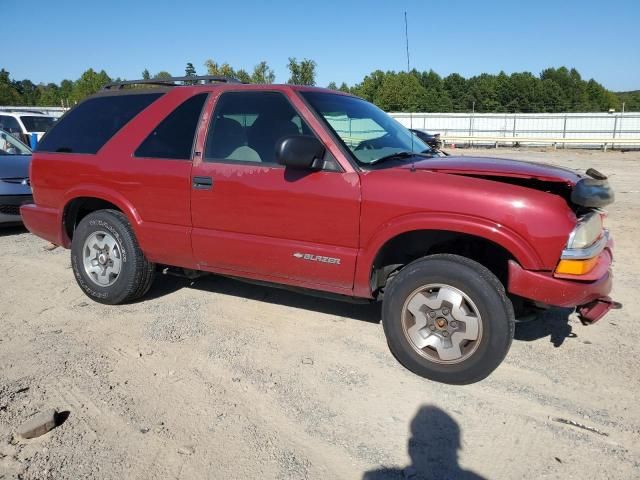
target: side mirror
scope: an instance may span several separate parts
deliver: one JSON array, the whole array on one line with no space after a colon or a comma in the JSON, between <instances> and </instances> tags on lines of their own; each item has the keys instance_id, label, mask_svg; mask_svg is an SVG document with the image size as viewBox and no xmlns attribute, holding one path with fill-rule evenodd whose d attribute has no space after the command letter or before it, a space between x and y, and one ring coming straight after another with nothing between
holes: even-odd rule
<instances>
[{"instance_id":1,"label":"side mirror","mask_svg":"<svg viewBox=\"0 0 640 480\"><path fill-rule=\"evenodd\" d=\"M279 140L276 145L276 158L278 163L287 167L305 169L321 169L323 164L323 158L325 153L325 149L321 142L314 136L300 135L286 136Z\"/></svg>"}]
</instances>

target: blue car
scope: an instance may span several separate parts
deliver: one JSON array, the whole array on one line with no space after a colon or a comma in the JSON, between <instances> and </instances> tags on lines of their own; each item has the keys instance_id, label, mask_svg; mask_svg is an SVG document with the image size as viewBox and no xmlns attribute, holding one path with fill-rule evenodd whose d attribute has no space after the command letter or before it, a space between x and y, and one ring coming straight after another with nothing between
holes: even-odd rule
<instances>
[{"instance_id":1,"label":"blue car","mask_svg":"<svg viewBox=\"0 0 640 480\"><path fill-rule=\"evenodd\" d=\"M5 130L0 130L0 224L13 224L22 222L19 209L21 205L32 202L32 193L29 178L29 167L32 153L30 149Z\"/></svg>"}]
</instances>

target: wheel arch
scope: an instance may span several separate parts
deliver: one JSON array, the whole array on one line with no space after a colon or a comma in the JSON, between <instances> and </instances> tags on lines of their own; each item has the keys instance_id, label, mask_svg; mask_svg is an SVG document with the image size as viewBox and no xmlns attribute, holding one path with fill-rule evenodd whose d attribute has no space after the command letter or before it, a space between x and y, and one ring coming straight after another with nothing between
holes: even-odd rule
<instances>
[{"instance_id":1,"label":"wheel arch","mask_svg":"<svg viewBox=\"0 0 640 480\"><path fill-rule=\"evenodd\" d=\"M381 284L380 274L385 280L396 268L423 256L438 253L451 253L469 257L486 266L505 281L508 269L507 261L511 259L526 268L533 269L542 269L542 261L531 244L511 229L486 219L457 215L435 215L407 216L387 225L383 230L374 235L363 250L359 259L356 274L355 289L357 295L372 297ZM503 271L496 271L496 265L488 265L479 254L483 249L495 255L498 260L504 260ZM474 250L470 253L464 249Z\"/></svg>"},{"instance_id":2,"label":"wheel arch","mask_svg":"<svg viewBox=\"0 0 640 480\"><path fill-rule=\"evenodd\" d=\"M62 222L63 238L66 244L64 246L68 248L71 243L75 229L80 221L87 215L98 210L113 209L124 213L135 230L141 221L137 212L133 206L123 197L119 194L108 191L96 186L93 186L75 190L67 195L65 200L65 204L62 215Z\"/></svg>"}]
</instances>

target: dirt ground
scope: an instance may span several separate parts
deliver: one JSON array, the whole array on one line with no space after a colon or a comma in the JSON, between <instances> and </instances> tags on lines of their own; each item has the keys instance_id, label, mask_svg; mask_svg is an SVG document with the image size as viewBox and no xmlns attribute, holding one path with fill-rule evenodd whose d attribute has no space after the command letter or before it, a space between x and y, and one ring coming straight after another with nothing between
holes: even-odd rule
<instances>
[{"instance_id":1,"label":"dirt ground","mask_svg":"<svg viewBox=\"0 0 640 480\"><path fill-rule=\"evenodd\" d=\"M533 478L640 478L640 396L639 320L633 302L638 294L640 215L640 153L567 151L457 150L463 154L503 156L554 163L580 169L594 167L609 174L618 198L607 222L616 240L614 298L626 306L591 327L582 326L575 316L558 310L548 313L541 321L517 326L516 339L506 360L485 382L463 387L442 385L419 378L402 368L388 351L379 321L380 311L377 305L350 305L211 276L196 281L160 276L143 302L113 308L93 303L75 286L67 250L46 251L47 243L18 228L0 229L0 478L49 479L256 479ZM31 440L19 440L13 433L28 417L49 407L68 412L66 421L47 435Z\"/></svg>"}]
</instances>

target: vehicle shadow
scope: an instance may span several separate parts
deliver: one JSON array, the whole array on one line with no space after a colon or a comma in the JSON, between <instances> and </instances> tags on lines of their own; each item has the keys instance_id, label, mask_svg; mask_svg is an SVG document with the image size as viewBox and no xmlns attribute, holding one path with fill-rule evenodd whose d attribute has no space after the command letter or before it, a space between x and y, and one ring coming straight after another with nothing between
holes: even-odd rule
<instances>
[{"instance_id":1,"label":"vehicle shadow","mask_svg":"<svg viewBox=\"0 0 640 480\"><path fill-rule=\"evenodd\" d=\"M569 323L569 317L573 310L568 308L553 308L546 311L537 319L527 322L516 324L515 335L513 339L523 341L534 341L548 336L550 341L556 348L561 346L567 338L574 338L578 335L572 331L572 327Z\"/></svg>"},{"instance_id":2,"label":"vehicle shadow","mask_svg":"<svg viewBox=\"0 0 640 480\"><path fill-rule=\"evenodd\" d=\"M19 224L0 224L0 237L15 235L21 234L28 233L28 230L23 225L18 223Z\"/></svg>"},{"instance_id":3,"label":"vehicle shadow","mask_svg":"<svg viewBox=\"0 0 640 480\"><path fill-rule=\"evenodd\" d=\"M183 288L189 288L270 303L298 309L315 311L321 313L339 316L371 323L379 323L381 319L381 303L352 303L310 295L289 290L268 286L252 284L226 277L209 275L192 280L185 278L159 274L149 292L141 301L147 301L168 295Z\"/></svg>"},{"instance_id":4,"label":"vehicle shadow","mask_svg":"<svg viewBox=\"0 0 640 480\"><path fill-rule=\"evenodd\" d=\"M270 303L298 309L307 310L373 323L381 323L381 306L380 302L366 303L351 303L329 298L325 298L294 291L263 285L251 284L223 276L211 275L190 279L168 275L158 274L149 292L139 302L145 302L165 296L184 288L189 288ZM533 341L548 337L555 347L561 346L566 338L573 338L577 336L568 322L572 309L560 309L554 308L543 313L540 318L529 322L516 324L514 340Z\"/></svg>"},{"instance_id":5,"label":"vehicle shadow","mask_svg":"<svg viewBox=\"0 0 640 480\"><path fill-rule=\"evenodd\" d=\"M455 420L444 411L434 406L423 406L419 410L411 423L411 437L408 443L408 453L411 459L411 464L404 468L384 468L364 473L363 480L391 480L410 479L414 480L441 479L452 479L475 480L484 478L472 471L462 469L458 463L458 452L461 448L460 428Z\"/></svg>"}]
</instances>

